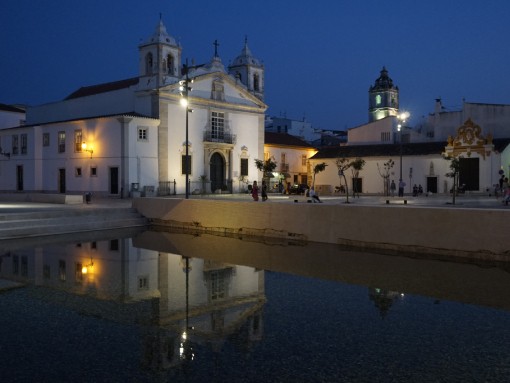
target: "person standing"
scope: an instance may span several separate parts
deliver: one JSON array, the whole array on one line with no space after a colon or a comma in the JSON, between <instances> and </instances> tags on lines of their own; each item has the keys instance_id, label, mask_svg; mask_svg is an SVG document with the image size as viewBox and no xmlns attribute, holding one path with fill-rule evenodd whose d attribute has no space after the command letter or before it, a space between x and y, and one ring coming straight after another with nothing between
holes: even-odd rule
<instances>
[{"instance_id":1,"label":"person standing","mask_svg":"<svg viewBox=\"0 0 510 383\"><path fill-rule=\"evenodd\" d=\"M403 197L404 195L404 189L406 185L404 181L401 179L399 180L398 195L399 197Z\"/></svg>"},{"instance_id":2,"label":"person standing","mask_svg":"<svg viewBox=\"0 0 510 383\"><path fill-rule=\"evenodd\" d=\"M262 187L261 191L262 201L266 201L268 199L267 192L267 186L265 180L263 180L262 183Z\"/></svg>"},{"instance_id":3,"label":"person standing","mask_svg":"<svg viewBox=\"0 0 510 383\"><path fill-rule=\"evenodd\" d=\"M396 187L396 185L393 179L391 182L390 189L390 193L392 197L395 195Z\"/></svg>"},{"instance_id":4,"label":"person standing","mask_svg":"<svg viewBox=\"0 0 510 383\"><path fill-rule=\"evenodd\" d=\"M252 192L251 194L254 201L258 201L259 199L258 194L258 190L257 181L254 181L253 184L252 188Z\"/></svg>"}]
</instances>

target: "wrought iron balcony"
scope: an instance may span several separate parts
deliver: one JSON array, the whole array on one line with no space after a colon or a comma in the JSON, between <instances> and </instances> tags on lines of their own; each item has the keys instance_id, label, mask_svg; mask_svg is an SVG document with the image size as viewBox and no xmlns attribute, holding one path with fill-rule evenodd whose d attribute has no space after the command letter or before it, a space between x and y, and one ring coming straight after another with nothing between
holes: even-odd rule
<instances>
[{"instance_id":1,"label":"wrought iron balcony","mask_svg":"<svg viewBox=\"0 0 510 383\"><path fill-rule=\"evenodd\" d=\"M204 132L204 141L207 142L216 142L230 144L235 144L236 142L236 135L230 133L224 132L218 132L210 130L208 130Z\"/></svg>"}]
</instances>

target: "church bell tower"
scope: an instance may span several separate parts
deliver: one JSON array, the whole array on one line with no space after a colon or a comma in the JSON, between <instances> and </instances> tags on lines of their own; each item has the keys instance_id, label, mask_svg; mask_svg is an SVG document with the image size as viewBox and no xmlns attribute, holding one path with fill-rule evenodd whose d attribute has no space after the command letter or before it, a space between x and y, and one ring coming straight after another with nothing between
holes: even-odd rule
<instances>
[{"instance_id":1,"label":"church bell tower","mask_svg":"<svg viewBox=\"0 0 510 383\"><path fill-rule=\"evenodd\" d=\"M399 108L399 88L393 84L393 80L388 76L388 72L384 66L380 72L380 76L375 80L375 84L369 88L369 122L371 122L379 120L389 116L397 116Z\"/></svg>"},{"instance_id":2,"label":"church bell tower","mask_svg":"<svg viewBox=\"0 0 510 383\"><path fill-rule=\"evenodd\" d=\"M247 39L246 37L244 47L240 55L234 59L233 63L228 68L228 72L247 87L248 91L263 101L264 97L264 65L256 58L252 54L248 46Z\"/></svg>"}]
</instances>

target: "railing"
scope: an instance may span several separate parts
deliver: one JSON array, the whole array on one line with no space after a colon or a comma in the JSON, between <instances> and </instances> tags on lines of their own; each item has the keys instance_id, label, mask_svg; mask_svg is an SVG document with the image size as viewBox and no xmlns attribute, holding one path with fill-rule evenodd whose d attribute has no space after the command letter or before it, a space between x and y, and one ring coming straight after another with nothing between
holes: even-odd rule
<instances>
[{"instance_id":1,"label":"railing","mask_svg":"<svg viewBox=\"0 0 510 383\"><path fill-rule=\"evenodd\" d=\"M289 164L287 163L281 163L280 166L280 171L281 173L285 173L289 172Z\"/></svg>"},{"instance_id":2,"label":"railing","mask_svg":"<svg viewBox=\"0 0 510 383\"><path fill-rule=\"evenodd\" d=\"M230 133L224 132L222 133L214 131L209 130L204 132L204 141L207 142L217 142L231 144L235 144L236 142L236 135Z\"/></svg>"},{"instance_id":3,"label":"railing","mask_svg":"<svg viewBox=\"0 0 510 383\"><path fill-rule=\"evenodd\" d=\"M173 181L165 181L159 182L158 190L157 192L158 196L171 195L176 195L176 182L175 180Z\"/></svg>"}]
</instances>

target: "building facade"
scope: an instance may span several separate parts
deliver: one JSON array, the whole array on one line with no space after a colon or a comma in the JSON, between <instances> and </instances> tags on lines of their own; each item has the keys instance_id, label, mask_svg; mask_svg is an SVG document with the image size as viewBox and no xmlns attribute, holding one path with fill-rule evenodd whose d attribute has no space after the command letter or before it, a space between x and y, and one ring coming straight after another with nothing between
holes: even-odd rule
<instances>
[{"instance_id":1,"label":"building facade","mask_svg":"<svg viewBox=\"0 0 510 383\"><path fill-rule=\"evenodd\" d=\"M25 124L6 127L0 131L0 141L4 148L11 148L10 158L1 158L0 167L1 179L0 190L66 193L90 192L104 196L121 197L138 194L185 194L187 178L191 192L195 189L194 184L205 184L209 193L221 190L237 192L239 176L254 176L257 172L253 159L263 157L264 127L264 116L267 106L263 101L264 91L264 66L251 54L246 41L240 54L226 70L216 48L210 62L198 65L183 63L182 48L167 31L161 20L152 35L138 46L139 54L138 75L133 78L90 86L82 87L61 101L27 108ZM187 107L180 106L183 97L189 102ZM183 82L187 84L185 95L182 89Z\"/></svg>"}]
</instances>

